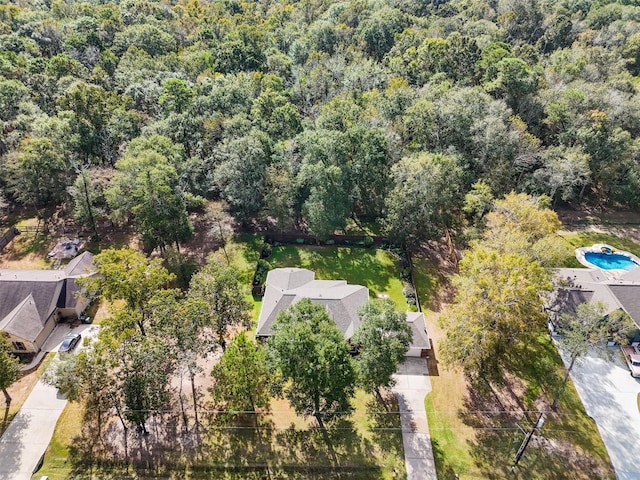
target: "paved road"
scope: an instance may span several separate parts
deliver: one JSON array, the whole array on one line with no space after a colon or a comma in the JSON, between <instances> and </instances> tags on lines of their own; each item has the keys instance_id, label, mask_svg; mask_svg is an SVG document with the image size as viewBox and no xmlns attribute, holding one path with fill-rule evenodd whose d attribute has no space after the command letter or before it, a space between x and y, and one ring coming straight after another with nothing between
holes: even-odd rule
<instances>
[{"instance_id":1,"label":"paved road","mask_svg":"<svg viewBox=\"0 0 640 480\"><path fill-rule=\"evenodd\" d=\"M61 396L56 388L39 381L35 386L29 396L0 439L0 480L30 480L34 471L46 449L50 441L58 419L67 402L65 398ZM64 324L56 327L42 349L48 351L56 351L66 334L70 332L81 332L83 337L96 334L98 327L82 325L73 329Z\"/></svg>"},{"instance_id":2,"label":"paved road","mask_svg":"<svg viewBox=\"0 0 640 480\"><path fill-rule=\"evenodd\" d=\"M409 358L400 367L394 377L397 383L393 389L397 396L400 410L405 460L407 475L407 480L437 480L435 465L424 403L425 397L431 390L431 385L427 372L426 359Z\"/></svg>"},{"instance_id":3,"label":"paved road","mask_svg":"<svg viewBox=\"0 0 640 480\"><path fill-rule=\"evenodd\" d=\"M640 472L640 414L638 410L637 399L640 392L640 381L631 377L627 367L616 353L615 358L611 361L592 356L586 357L580 365L574 367L571 377L589 415L594 418L606 447L619 480L640 480Z\"/></svg>"}]
</instances>

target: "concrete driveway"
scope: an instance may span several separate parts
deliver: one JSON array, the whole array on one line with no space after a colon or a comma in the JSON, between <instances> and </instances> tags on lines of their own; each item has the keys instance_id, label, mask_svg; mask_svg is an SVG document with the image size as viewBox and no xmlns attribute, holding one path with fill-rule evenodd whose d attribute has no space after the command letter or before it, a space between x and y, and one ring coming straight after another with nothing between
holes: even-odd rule
<instances>
[{"instance_id":1,"label":"concrete driveway","mask_svg":"<svg viewBox=\"0 0 640 480\"><path fill-rule=\"evenodd\" d=\"M431 387L425 358L409 358L401 365L394 377L397 383L392 389L398 399L401 421L405 459L408 480L433 480L437 479L433 454L424 402L426 395L431 391Z\"/></svg>"},{"instance_id":2,"label":"concrete driveway","mask_svg":"<svg viewBox=\"0 0 640 480\"><path fill-rule=\"evenodd\" d=\"M588 414L595 420L616 472L618 480L640 480L640 472L640 414L638 410L637 399L640 392L640 382L632 377L626 365L615 351L613 360L604 360L594 355L586 357L581 364L574 367L571 377Z\"/></svg>"},{"instance_id":3,"label":"concrete driveway","mask_svg":"<svg viewBox=\"0 0 640 480\"><path fill-rule=\"evenodd\" d=\"M0 479L23 480L30 480L50 441L58 419L67 402L65 398L59 394L56 388L39 381L35 386L29 396L0 439ZM65 336L71 332L81 333L83 337L96 335L99 326L83 325L73 328L65 324L57 326L46 342L43 349L56 352Z\"/></svg>"}]
</instances>

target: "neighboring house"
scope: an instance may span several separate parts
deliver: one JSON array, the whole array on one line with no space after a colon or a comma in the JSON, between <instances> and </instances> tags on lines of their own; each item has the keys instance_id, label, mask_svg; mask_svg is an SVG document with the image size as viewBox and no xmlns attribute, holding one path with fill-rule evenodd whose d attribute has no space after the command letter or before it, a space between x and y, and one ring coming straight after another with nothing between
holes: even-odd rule
<instances>
[{"instance_id":1,"label":"neighboring house","mask_svg":"<svg viewBox=\"0 0 640 480\"><path fill-rule=\"evenodd\" d=\"M31 354L38 353L56 324L60 319L77 317L88 305L88 299L82 296L75 279L96 274L92 253L86 252L74 258L63 270L14 270L0 269L0 331L4 333L14 353L23 354Z\"/></svg>"},{"instance_id":2,"label":"neighboring house","mask_svg":"<svg viewBox=\"0 0 640 480\"><path fill-rule=\"evenodd\" d=\"M620 309L626 312L640 329L640 268L636 268L630 271L614 277L599 269L569 268L557 269L557 277L562 286L557 289L548 307L551 317L552 328L556 325L559 317L562 313L574 313L577 306L583 303L590 303L602 302L606 307L606 315L616 310ZM640 330L632 340L634 342L640 341Z\"/></svg>"},{"instance_id":3,"label":"neighboring house","mask_svg":"<svg viewBox=\"0 0 640 480\"><path fill-rule=\"evenodd\" d=\"M351 338L360 324L358 309L369 301L369 292L366 287L359 285L351 285L343 280L316 280L314 272L306 269L296 268L278 268L268 272L265 288L256 334L257 338L264 339L272 335L271 328L279 312L306 298L315 303L325 306L330 316L343 334L347 341ZM406 356L427 356L430 343L427 334L423 315L419 312L408 312L406 321L411 324L413 333L413 342Z\"/></svg>"}]
</instances>

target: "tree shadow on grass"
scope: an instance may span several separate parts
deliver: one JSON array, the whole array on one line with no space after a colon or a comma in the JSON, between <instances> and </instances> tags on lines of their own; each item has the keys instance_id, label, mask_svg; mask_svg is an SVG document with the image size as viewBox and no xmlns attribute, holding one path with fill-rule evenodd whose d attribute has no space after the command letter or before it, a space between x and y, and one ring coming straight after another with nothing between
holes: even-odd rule
<instances>
[{"instance_id":1,"label":"tree shadow on grass","mask_svg":"<svg viewBox=\"0 0 640 480\"><path fill-rule=\"evenodd\" d=\"M328 478L361 478L374 479L383 478L382 470L377 460L375 446L370 440L361 436L349 419L340 419L332 423L326 430L320 428L303 430L298 430L293 427L277 432L275 439L282 457L281 469L286 470L292 467L299 470L304 470L313 475L318 475L322 474Z\"/></svg>"},{"instance_id":2,"label":"tree shadow on grass","mask_svg":"<svg viewBox=\"0 0 640 480\"><path fill-rule=\"evenodd\" d=\"M560 480L566 478L586 479L591 478L612 478L607 460L599 457L598 451L600 446L595 440L598 436L592 420L586 416L580 405L564 405L568 410L563 414L551 413L547 407L550 403L543 393L551 389L549 382L554 385L557 367L551 352L545 352L547 345L543 343L530 349L529 355L530 363L511 360L510 366L524 368L519 373L505 372L501 383L482 388L478 383L469 385L468 393L463 410L458 413L462 423L474 429L474 436L467 441L474 467L484 478L495 479L511 477L525 479L541 479ZM544 411L545 422L542 428L536 430L517 467L512 471L517 450L538 419L539 411Z\"/></svg>"},{"instance_id":3,"label":"tree shadow on grass","mask_svg":"<svg viewBox=\"0 0 640 480\"><path fill-rule=\"evenodd\" d=\"M456 472L448 461L446 453L440 445L438 441L432 438L431 441L432 448L436 469L440 478L448 479L452 479L456 478Z\"/></svg>"},{"instance_id":4,"label":"tree shadow on grass","mask_svg":"<svg viewBox=\"0 0 640 480\"><path fill-rule=\"evenodd\" d=\"M374 396L366 403L367 415L373 436L373 440L383 452L387 452L399 457L404 458L404 452L402 438L402 428L398 401L395 395L390 394L385 396L382 400L378 396Z\"/></svg>"}]
</instances>

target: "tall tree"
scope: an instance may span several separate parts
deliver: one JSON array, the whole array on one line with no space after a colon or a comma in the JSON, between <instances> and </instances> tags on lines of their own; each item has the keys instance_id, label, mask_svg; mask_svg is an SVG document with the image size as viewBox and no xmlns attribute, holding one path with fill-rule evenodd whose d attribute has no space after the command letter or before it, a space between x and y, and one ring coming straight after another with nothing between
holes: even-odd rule
<instances>
[{"instance_id":1,"label":"tall tree","mask_svg":"<svg viewBox=\"0 0 640 480\"><path fill-rule=\"evenodd\" d=\"M150 319L150 300L158 290L166 287L174 278L162 265L162 259L147 259L144 255L129 248L117 249L110 248L103 251L94 258L99 275L78 280L78 283L87 288L90 292L104 296L108 300L123 300L126 305L125 314L129 315L139 330L141 335L145 337L147 324Z\"/></svg>"},{"instance_id":2,"label":"tall tree","mask_svg":"<svg viewBox=\"0 0 640 480\"><path fill-rule=\"evenodd\" d=\"M392 175L396 185L387 197L387 210L386 223L392 236L404 244L412 246L424 240L437 239L443 235L446 228L451 226L455 213L462 205L461 185L462 172L455 157L448 155L423 153L416 156L404 158L392 168Z\"/></svg>"},{"instance_id":3,"label":"tall tree","mask_svg":"<svg viewBox=\"0 0 640 480\"><path fill-rule=\"evenodd\" d=\"M105 194L112 211L113 220L120 221L132 215L134 223L141 234L146 246L152 250L158 246L163 253L166 246L174 243L179 250L179 244L190 238L193 233L193 229L187 214L185 202L177 187L178 179L176 170L166 157L154 150L148 149L134 155L127 155L115 164L119 172Z\"/></svg>"},{"instance_id":4,"label":"tall tree","mask_svg":"<svg viewBox=\"0 0 640 480\"><path fill-rule=\"evenodd\" d=\"M523 193L517 194L513 192L494 202L492 211L486 217L487 227L484 234L484 246L501 252L518 254L539 262L542 266L549 267L556 266L569 254L565 242L561 242L556 235L561 225L556 213L550 209L550 198L545 196L535 197Z\"/></svg>"},{"instance_id":5,"label":"tall tree","mask_svg":"<svg viewBox=\"0 0 640 480\"><path fill-rule=\"evenodd\" d=\"M157 338L147 337L141 340L137 339L131 339L122 343L119 348L120 360L118 372L125 407L124 416L144 433L147 434L146 423L151 416L168 408L170 397L169 389L170 375L174 368L173 363L174 359L165 342Z\"/></svg>"},{"instance_id":6,"label":"tall tree","mask_svg":"<svg viewBox=\"0 0 640 480\"><path fill-rule=\"evenodd\" d=\"M233 265L228 265L216 256L210 256L202 270L193 276L190 285L189 296L203 300L209 306L209 325L213 331L217 342L224 351L226 347L226 337L231 327L249 327L251 319L250 315L251 305L246 299L246 293L242 287L238 270Z\"/></svg>"},{"instance_id":7,"label":"tall tree","mask_svg":"<svg viewBox=\"0 0 640 480\"><path fill-rule=\"evenodd\" d=\"M380 388L393 386L394 382L392 376L396 371L399 363L403 361L411 343L412 337L411 327L406 320L406 314L396 310L394 302L388 299L383 302L370 301L360 309L358 313L362 322L350 340L357 347L359 354L356 359L359 384L368 392L375 392L381 399Z\"/></svg>"},{"instance_id":8,"label":"tall tree","mask_svg":"<svg viewBox=\"0 0 640 480\"><path fill-rule=\"evenodd\" d=\"M176 369L181 376L181 385L179 397L185 428L189 427L182 397L182 375L186 372L190 380L196 427L199 423L198 414L198 393L195 381L196 376L203 371L196 361L208 352L210 343L210 336L207 329L208 325L209 304L200 298L186 297L178 290L164 290L156 293L150 301L151 314L154 319L152 323L156 328L155 333L165 339L166 344L170 347L171 353L175 360Z\"/></svg>"},{"instance_id":9,"label":"tall tree","mask_svg":"<svg viewBox=\"0 0 640 480\"><path fill-rule=\"evenodd\" d=\"M10 347L5 338L0 338L0 390L2 390L4 394L7 408L7 410L11 402L11 398L7 390L14 382L20 378L20 364L17 358L10 353Z\"/></svg>"},{"instance_id":10,"label":"tall tree","mask_svg":"<svg viewBox=\"0 0 640 480\"><path fill-rule=\"evenodd\" d=\"M350 399L354 394L356 375L349 348L342 334L331 319L323 306L305 299L285 310L280 312L273 326L273 334L268 341L268 351L270 362L285 382L283 392L297 413L301 415L315 417L320 427L324 428L325 422L347 414L351 411Z\"/></svg>"},{"instance_id":11,"label":"tall tree","mask_svg":"<svg viewBox=\"0 0 640 480\"><path fill-rule=\"evenodd\" d=\"M500 253L479 244L466 253L460 264L460 272L452 281L457 288L456 302L443 317L442 323L446 328L446 337L441 344L442 357L445 362L461 367L467 376L487 381L501 379L502 369L516 350L527 342L531 341L544 330L547 318L544 313L542 293L551 290L550 274L539 263L521 255L510 253Z\"/></svg>"},{"instance_id":12,"label":"tall tree","mask_svg":"<svg viewBox=\"0 0 640 480\"><path fill-rule=\"evenodd\" d=\"M243 412L247 411L255 412L256 408L262 408L268 405L270 396L268 388L269 382L269 374L266 362L266 354L265 347L250 340L244 330L232 338L219 363L215 365L211 373L214 381L211 393L215 402L224 406L226 410Z\"/></svg>"},{"instance_id":13,"label":"tall tree","mask_svg":"<svg viewBox=\"0 0 640 480\"><path fill-rule=\"evenodd\" d=\"M8 165L11 175L9 179L10 190L18 201L23 204L38 209L47 205L60 203L64 197L70 167L65 161L63 156L50 138L30 138L22 142L20 151L14 161Z\"/></svg>"}]
</instances>

